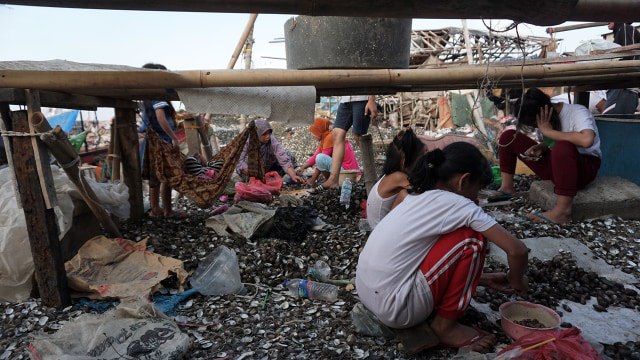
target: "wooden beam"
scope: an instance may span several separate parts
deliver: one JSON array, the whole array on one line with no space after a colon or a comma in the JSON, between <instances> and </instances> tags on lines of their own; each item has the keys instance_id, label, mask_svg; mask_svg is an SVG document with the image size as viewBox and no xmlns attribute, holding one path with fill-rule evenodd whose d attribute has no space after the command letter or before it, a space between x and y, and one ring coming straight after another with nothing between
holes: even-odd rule
<instances>
[{"instance_id":1,"label":"wooden beam","mask_svg":"<svg viewBox=\"0 0 640 360\"><path fill-rule=\"evenodd\" d=\"M119 99L112 99L103 97L48 91L40 91L40 105L44 107L50 107L94 111L99 107L111 107L136 108L137 105L132 101ZM5 89L0 89L0 102L4 102L16 105L27 105L27 99L22 89L10 88Z\"/></svg>"},{"instance_id":2,"label":"wooden beam","mask_svg":"<svg viewBox=\"0 0 640 360\"><path fill-rule=\"evenodd\" d=\"M51 209L57 205L56 193L50 166L49 163L50 155L45 145L35 137L30 137L32 144L34 157L36 161L36 167L42 191L42 193L47 209ZM26 98L28 117L29 119L36 112L41 112L39 92L35 91L25 90L24 93ZM29 133L35 134L36 132L31 123L28 121Z\"/></svg>"},{"instance_id":3,"label":"wooden beam","mask_svg":"<svg viewBox=\"0 0 640 360\"><path fill-rule=\"evenodd\" d=\"M176 0L157 1L137 0L95 0L91 1L77 0L5 0L6 4L74 8L162 11L247 13L296 14L318 16L351 16L458 19L462 18L475 19L510 19L537 25L553 25L568 21L617 21L632 22L637 20L637 16L640 12L640 2L624 0L532 0L527 2L504 0L458 0L453 2L449 0L406 0L399 4L391 0L375 0L371 1L353 0Z\"/></svg>"},{"instance_id":4,"label":"wooden beam","mask_svg":"<svg viewBox=\"0 0 640 360\"><path fill-rule=\"evenodd\" d=\"M196 152L201 154L201 147L200 138L198 130L198 126L196 123L195 119L184 119L184 126L188 150L188 154L192 154Z\"/></svg>"},{"instance_id":5,"label":"wooden beam","mask_svg":"<svg viewBox=\"0 0 640 360\"><path fill-rule=\"evenodd\" d=\"M12 137L14 166L19 191L25 215L28 234L35 267L35 277L38 285L38 289L44 305L48 306L65 307L71 304L67 282L66 273L59 245L58 230L54 210L46 208L36 168L36 160L34 156L32 143L30 137ZM29 132L29 125L27 119L27 112L23 111L13 112L12 116L15 132Z\"/></svg>"},{"instance_id":6,"label":"wooden beam","mask_svg":"<svg viewBox=\"0 0 640 360\"><path fill-rule=\"evenodd\" d=\"M115 108L115 118L116 134L120 151L121 160L124 176L124 182L129 189L130 217L133 220L140 220L144 213L142 187L142 179L140 165L138 134L136 128L136 124L135 111L131 109Z\"/></svg>"},{"instance_id":7,"label":"wooden beam","mask_svg":"<svg viewBox=\"0 0 640 360\"><path fill-rule=\"evenodd\" d=\"M373 147L372 134L364 134L360 140L360 144L362 151L363 162L364 170L364 178L366 190L368 195L377 180L377 176L375 164Z\"/></svg>"}]
</instances>

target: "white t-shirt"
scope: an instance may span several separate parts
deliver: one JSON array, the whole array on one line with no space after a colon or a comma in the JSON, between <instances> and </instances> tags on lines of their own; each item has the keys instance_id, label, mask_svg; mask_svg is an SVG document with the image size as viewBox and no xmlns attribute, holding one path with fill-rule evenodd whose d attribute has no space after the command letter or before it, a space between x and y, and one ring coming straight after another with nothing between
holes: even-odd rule
<instances>
[{"instance_id":1,"label":"white t-shirt","mask_svg":"<svg viewBox=\"0 0 640 360\"><path fill-rule=\"evenodd\" d=\"M602 100L606 100L607 98L605 90L596 90L589 92L589 104L588 108L591 113L596 114L601 114L595 106ZM566 92L562 94L558 95L551 98L551 103L558 103L560 102L565 103L569 103L574 104L574 96L572 92L569 96ZM570 100L568 99L570 95Z\"/></svg>"},{"instance_id":2,"label":"white t-shirt","mask_svg":"<svg viewBox=\"0 0 640 360\"><path fill-rule=\"evenodd\" d=\"M367 200L367 205L366 209L367 213L367 219L371 229L374 229L379 222L390 212L395 199L397 198L398 194L395 194L386 198L382 198L378 192L379 185L384 177L384 175L371 189L369 193Z\"/></svg>"},{"instance_id":3,"label":"white t-shirt","mask_svg":"<svg viewBox=\"0 0 640 360\"><path fill-rule=\"evenodd\" d=\"M410 195L382 220L371 233L358 260L356 275L356 287L361 301L369 309L386 325L395 328L407 328L425 320L433 310L434 306L430 289L419 267L432 247L441 236L463 227L469 227L479 232L485 231L495 225L496 221L469 199L451 192L440 190L432 190L419 195Z\"/></svg>"},{"instance_id":4,"label":"white t-shirt","mask_svg":"<svg viewBox=\"0 0 640 360\"><path fill-rule=\"evenodd\" d=\"M588 148L577 146L577 149L580 154L587 155L592 155L601 158L602 156L600 148L600 140L594 117L584 106L576 104L563 104L562 109L559 115L561 126L561 131L566 132L579 132L586 129L592 129L595 133L594 143Z\"/></svg>"}]
</instances>

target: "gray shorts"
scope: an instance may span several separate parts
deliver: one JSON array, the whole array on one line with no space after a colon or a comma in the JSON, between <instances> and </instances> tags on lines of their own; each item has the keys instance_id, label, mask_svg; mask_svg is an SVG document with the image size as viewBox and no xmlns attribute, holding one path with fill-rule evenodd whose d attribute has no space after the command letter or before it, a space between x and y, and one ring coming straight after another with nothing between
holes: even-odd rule
<instances>
[{"instance_id":1,"label":"gray shorts","mask_svg":"<svg viewBox=\"0 0 640 360\"><path fill-rule=\"evenodd\" d=\"M367 101L356 101L352 102L340 103L337 112L336 119L334 123L334 128L339 128L348 131L353 126L352 133L359 135L367 134L370 123L370 116L364 114Z\"/></svg>"}]
</instances>

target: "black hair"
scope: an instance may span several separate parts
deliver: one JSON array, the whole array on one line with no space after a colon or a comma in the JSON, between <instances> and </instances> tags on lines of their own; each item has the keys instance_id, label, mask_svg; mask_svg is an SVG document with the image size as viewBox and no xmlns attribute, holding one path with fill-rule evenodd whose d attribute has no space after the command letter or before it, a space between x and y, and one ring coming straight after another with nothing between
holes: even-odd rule
<instances>
[{"instance_id":1,"label":"black hair","mask_svg":"<svg viewBox=\"0 0 640 360\"><path fill-rule=\"evenodd\" d=\"M518 116L518 127L526 126L537 127L536 115L539 115L540 111L544 106L548 106L552 112L550 122L554 130L560 130L560 121L558 113L553 107L549 96L536 87L529 89L524 95L519 110L515 112Z\"/></svg>"},{"instance_id":2,"label":"black hair","mask_svg":"<svg viewBox=\"0 0 640 360\"><path fill-rule=\"evenodd\" d=\"M411 169L418 158L422 155L425 145L416 135L412 129L407 129L399 132L394 138L392 142L388 147L386 153L386 159L383 168L383 173L386 175L399 171L407 171L407 169Z\"/></svg>"},{"instance_id":3,"label":"black hair","mask_svg":"<svg viewBox=\"0 0 640 360\"><path fill-rule=\"evenodd\" d=\"M470 173L470 181L479 181L483 187L489 185L493 179L492 173L489 161L484 157L478 148L473 145L466 142L455 142L448 145L443 149L436 149L428 152L418 160L413 170L409 176L409 181L412 188L409 192L419 194L434 189L438 181L446 182L458 174Z\"/></svg>"},{"instance_id":4,"label":"black hair","mask_svg":"<svg viewBox=\"0 0 640 360\"><path fill-rule=\"evenodd\" d=\"M148 69L167 70L168 70L164 65L155 63L147 63L142 66L142 68ZM170 101L166 101L169 106L169 113L175 121L177 114L177 112Z\"/></svg>"}]
</instances>

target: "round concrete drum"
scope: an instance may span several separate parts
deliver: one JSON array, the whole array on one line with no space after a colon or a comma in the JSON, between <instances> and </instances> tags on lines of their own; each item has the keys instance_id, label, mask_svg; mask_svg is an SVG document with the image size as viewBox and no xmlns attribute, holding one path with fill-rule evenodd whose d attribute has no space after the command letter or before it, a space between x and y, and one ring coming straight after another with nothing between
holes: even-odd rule
<instances>
[{"instance_id":1,"label":"round concrete drum","mask_svg":"<svg viewBox=\"0 0 640 360\"><path fill-rule=\"evenodd\" d=\"M342 68L408 68L412 19L379 18L325 17L298 16L288 20L284 27L287 65L287 69L319 69Z\"/></svg>"}]
</instances>

